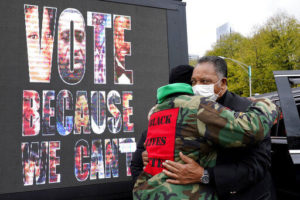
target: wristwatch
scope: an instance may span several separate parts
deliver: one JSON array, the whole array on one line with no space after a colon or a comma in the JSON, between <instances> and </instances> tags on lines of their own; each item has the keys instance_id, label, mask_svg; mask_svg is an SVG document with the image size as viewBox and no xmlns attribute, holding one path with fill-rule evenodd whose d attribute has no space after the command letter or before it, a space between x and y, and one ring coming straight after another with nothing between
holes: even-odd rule
<instances>
[{"instance_id":1,"label":"wristwatch","mask_svg":"<svg viewBox=\"0 0 300 200\"><path fill-rule=\"evenodd\" d=\"M200 183L207 184L209 183L209 175L208 170L204 169L204 171L203 175L200 180L202 182Z\"/></svg>"}]
</instances>

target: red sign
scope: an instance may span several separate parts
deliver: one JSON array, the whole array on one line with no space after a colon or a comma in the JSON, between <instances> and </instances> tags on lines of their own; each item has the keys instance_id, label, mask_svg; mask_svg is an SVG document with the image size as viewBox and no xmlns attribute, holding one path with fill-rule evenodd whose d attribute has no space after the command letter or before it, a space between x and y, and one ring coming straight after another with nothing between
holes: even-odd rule
<instances>
[{"instance_id":1,"label":"red sign","mask_svg":"<svg viewBox=\"0 0 300 200\"><path fill-rule=\"evenodd\" d=\"M159 173L164 169L162 163L166 160L170 160L174 161L174 151L175 141L176 125L178 114L179 107L174 109L170 109L157 112L152 114L148 125L148 129L147 138L145 143L147 152L148 152L149 162L144 171L152 175L155 175Z\"/></svg>"}]
</instances>

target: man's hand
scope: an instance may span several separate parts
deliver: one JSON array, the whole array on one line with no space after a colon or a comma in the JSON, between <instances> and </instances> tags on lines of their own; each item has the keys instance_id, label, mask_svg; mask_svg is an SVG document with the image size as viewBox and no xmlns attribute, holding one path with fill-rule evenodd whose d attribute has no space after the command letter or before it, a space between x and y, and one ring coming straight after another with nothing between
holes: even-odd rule
<instances>
[{"instance_id":1,"label":"man's hand","mask_svg":"<svg viewBox=\"0 0 300 200\"><path fill-rule=\"evenodd\" d=\"M204 171L204 168L202 167L196 162L192 159L184 155L180 152L179 154L181 158L186 164L181 164L173 161L169 161L169 160L163 163L163 164L166 169L162 171L169 177L173 179L167 179L167 182L173 184L183 184L200 183L200 180L203 175Z\"/></svg>"},{"instance_id":2,"label":"man's hand","mask_svg":"<svg viewBox=\"0 0 300 200\"><path fill-rule=\"evenodd\" d=\"M142 152L142 158L144 167L146 167L147 166L149 161L148 158L148 153L145 149L145 151ZM146 150L145 143L144 142L144 146Z\"/></svg>"}]
</instances>

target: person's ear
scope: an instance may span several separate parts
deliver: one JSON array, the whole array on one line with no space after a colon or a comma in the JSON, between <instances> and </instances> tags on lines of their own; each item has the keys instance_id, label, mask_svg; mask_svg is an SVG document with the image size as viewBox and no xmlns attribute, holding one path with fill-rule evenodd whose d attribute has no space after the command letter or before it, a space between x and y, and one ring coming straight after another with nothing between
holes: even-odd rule
<instances>
[{"instance_id":1,"label":"person's ear","mask_svg":"<svg viewBox=\"0 0 300 200\"><path fill-rule=\"evenodd\" d=\"M222 89L223 87L227 87L227 78L225 77L223 77L221 81L221 85Z\"/></svg>"},{"instance_id":2,"label":"person's ear","mask_svg":"<svg viewBox=\"0 0 300 200\"><path fill-rule=\"evenodd\" d=\"M221 87L222 95L221 96L224 94L227 89L227 78L225 77L223 77L221 81Z\"/></svg>"}]
</instances>

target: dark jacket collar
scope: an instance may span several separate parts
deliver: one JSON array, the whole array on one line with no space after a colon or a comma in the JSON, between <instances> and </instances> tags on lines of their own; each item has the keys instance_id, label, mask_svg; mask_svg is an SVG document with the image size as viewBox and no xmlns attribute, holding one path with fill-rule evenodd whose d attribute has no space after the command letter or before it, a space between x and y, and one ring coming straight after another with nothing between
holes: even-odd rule
<instances>
[{"instance_id":1,"label":"dark jacket collar","mask_svg":"<svg viewBox=\"0 0 300 200\"><path fill-rule=\"evenodd\" d=\"M231 109L232 110L239 112L243 111L245 112L251 104L251 101L244 97L240 97L240 96L227 90L226 91L223 96L219 99L216 101L222 105L227 107Z\"/></svg>"}]
</instances>

